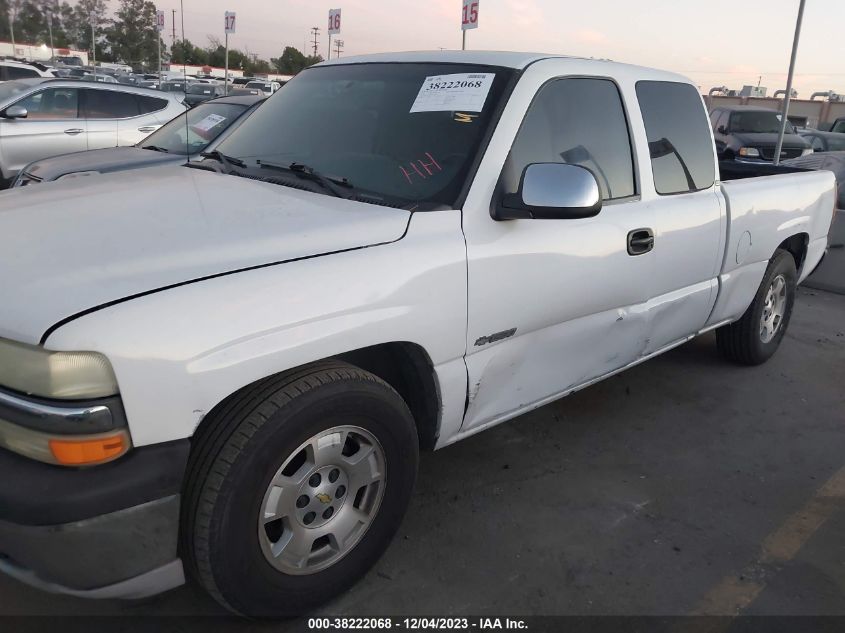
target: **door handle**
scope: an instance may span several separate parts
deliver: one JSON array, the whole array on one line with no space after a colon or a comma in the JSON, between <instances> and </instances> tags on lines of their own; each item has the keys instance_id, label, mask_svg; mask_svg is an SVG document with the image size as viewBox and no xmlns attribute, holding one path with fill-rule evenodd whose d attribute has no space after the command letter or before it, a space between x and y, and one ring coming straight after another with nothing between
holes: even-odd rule
<instances>
[{"instance_id":1,"label":"door handle","mask_svg":"<svg viewBox=\"0 0 845 633\"><path fill-rule=\"evenodd\" d=\"M654 247L654 235L653 230L646 228L632 231L628 234L627 241L627 250L629 255L636 256L650 252Z\"/></svg>"},{"instance_id":2,"label":"door handle","mask_svg":"<svg viewBox=\"0 0 845 633\"><path fill-rule=\"evenodd\" d=\"M157 128L153 126L145 126L147 127L142 127L138 128L138 131L144 133L150 133L155 132Z\"/></svg>"},{"instance_id":3,"label":"door handle","mask_svg":"<svg viewBox=\"0 0 845 633\"><path fill-rule=\"evenodd\" d=\"M66 134L71 136L75 136L80 134L84 132L84 129L74 128L73 129L69 129L64 132Z\"/></svg>"}]
</instances>

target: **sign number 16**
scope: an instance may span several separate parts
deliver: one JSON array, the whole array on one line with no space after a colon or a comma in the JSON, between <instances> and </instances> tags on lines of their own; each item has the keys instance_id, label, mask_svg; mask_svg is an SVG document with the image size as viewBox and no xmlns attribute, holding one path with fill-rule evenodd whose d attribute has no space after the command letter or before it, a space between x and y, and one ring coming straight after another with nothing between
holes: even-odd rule
<instances>
[{"instance_id":1,"label":"sign number 16","mask_svg":"<svg viewBox=\"0 0 845 633\"><path fill-rule=\"evenodd\" d=\"M333 35L340 34L341 30L341 9L333 9L329 11L328 28L328 34Z\"/></svg>"}]
</instances>

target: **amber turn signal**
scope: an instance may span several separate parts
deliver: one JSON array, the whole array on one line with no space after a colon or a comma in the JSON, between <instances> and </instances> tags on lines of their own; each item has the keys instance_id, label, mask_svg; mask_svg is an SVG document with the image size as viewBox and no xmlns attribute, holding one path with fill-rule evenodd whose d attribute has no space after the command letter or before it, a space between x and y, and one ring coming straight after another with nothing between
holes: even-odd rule
<instances>
[{"instance_id":1,"label":"amber turn signal","mask_svg":"<svg viewBox=\"0 0 845 633\"><path fill-rule=\"evenodd\" d=\"M116 459L129 450L129 442L125 432L121 432L107 436L101 436L94 439L50 439L49 444L53 456L58 464L66 466L90 466L104 463Z\"/></svg>"}]
</instances>

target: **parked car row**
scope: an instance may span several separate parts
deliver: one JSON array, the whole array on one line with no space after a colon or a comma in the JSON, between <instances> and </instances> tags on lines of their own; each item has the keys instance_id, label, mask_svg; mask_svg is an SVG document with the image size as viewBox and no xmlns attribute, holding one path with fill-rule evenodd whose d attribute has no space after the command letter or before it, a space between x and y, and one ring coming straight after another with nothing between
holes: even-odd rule
<instances>
[{"instance_id":1,"label":"parked car row","mask_svg":"<svg viewBox=\"0 0 845 633\"><path fill-rule=\"evenodd\" d=\"M49 65L17 59L0 59L0 82L31 78L52 78L56 77L111 84L121 84L186 94L186 102L191 106L209 99L230 94L235 90L244 90L239 95L260 95L269 96L279 90L285 82L252 77L239 77L232 80L227 91L225 80L210 75L192 76L182 76L176 73L148 74L134 73L129 65L111 64L94 67L82 65L82 59L75 58L57 58Z\"/></svg>"}]
</instances>

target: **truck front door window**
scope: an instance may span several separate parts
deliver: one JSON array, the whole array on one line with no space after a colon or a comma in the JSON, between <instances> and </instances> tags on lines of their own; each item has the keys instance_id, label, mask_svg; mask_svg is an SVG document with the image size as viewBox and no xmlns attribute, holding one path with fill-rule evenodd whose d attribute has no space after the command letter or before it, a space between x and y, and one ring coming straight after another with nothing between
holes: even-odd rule
<instances>
[{"instance_id":1,"label":"truck front door window","mask_svg":"<svg viewBox=\"0 0 845 633\"><path fill-rule=\"evenodd\" d=\"M533 163L565 163L583 166L593 172L600 185L603 199L608 200L629 197L635 194L633 160L628 126L619 91L614 83L608 80L572 78L554 81L543 88L532 104L524 120L504 167L501 184L502 193L516 193L524 168Z\"/></svg>"}]
</instances>

